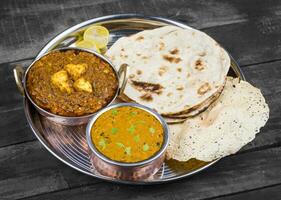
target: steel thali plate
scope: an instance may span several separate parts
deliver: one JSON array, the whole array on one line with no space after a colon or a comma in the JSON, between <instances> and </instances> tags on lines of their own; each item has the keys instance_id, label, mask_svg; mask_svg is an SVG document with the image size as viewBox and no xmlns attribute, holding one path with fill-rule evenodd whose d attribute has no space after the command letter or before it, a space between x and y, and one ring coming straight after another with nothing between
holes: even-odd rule
<instances>
[{"instance_id":1,"label":"steel thali plate","mask_svg":"<svg viewBox=\"0 0 281 200\"><path fill-rule=\"evenodd\" d=\"M57 158L69 166L85 174L104 180L113 182L133 184L157 184L176 180L193 175L209 167L218 161L218 160L208 163L195 160L191 160L187 162L165 161L161 169L154 175L148 179L141 181L127 181L119 180L101 175L91 166L86 139L85 126L66 126L54 123L48 120L44 117L40 115L28 100L24 97L24 109L29 125L36 136L46 149ZM104 26L110 31L110 40L108 45L108 49L118 38L136 33L143 30L153 29L159 27L167 25L173 25L188 29L192 28L191 27L176 21L158 17L149 17L132 14L126 14L122 15L115 15L102 17L89 20L76 25L64 31L49 41L43 49L39 53L37 57L42 55L54 49L67 46L72 46L73 44L85 29L94 24ZM229 75L242 79L245 79L241 70L235 61L231 56L231 67Z\"/></svg>"}]
</instances>

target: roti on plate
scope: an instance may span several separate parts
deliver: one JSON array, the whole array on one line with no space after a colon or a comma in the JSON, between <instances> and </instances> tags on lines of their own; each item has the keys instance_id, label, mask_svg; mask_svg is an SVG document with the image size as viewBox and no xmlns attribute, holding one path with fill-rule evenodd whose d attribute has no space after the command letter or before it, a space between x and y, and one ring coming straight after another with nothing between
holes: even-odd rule
<instances>
[{"instance_id":1,"label":"roti on plate","mask_svg":"<svg viewBox=\"0 0 281 200\"><path fill-rule=\"evenodd\" d=\"M200 31L193 29L184 29L174 26L167 26L150 30L146 30L128 37L123 37L116 41L109 50L105 54L118 69L122 63L127 63L129 67L128 72L129 79L123 94L123 99L127 101L132 101L149 107L154 109L163 115L170 115L185 114L190 112L205 102L204 106L207 107L211 103L208 99L219 92L224 85L226 76L230 66L230 59L227 53L219 44L206 34Z\"/></svg>"},{"instance_id":2,"label":"roti on plate","mask_svg":"<svg viewBox=\"0 0 281 200\"><path fill-rule=\"evenodd\" d=\"M224 87L220 87L222 88L216 93L207 99L202 103L196 106L189 110L189 112L185 112L178 114L162 115L166 118L173 119L185 119L196 116L197 115L207 109L209 105L215 101L220 95Z\"/></svg>"}]
</instances>

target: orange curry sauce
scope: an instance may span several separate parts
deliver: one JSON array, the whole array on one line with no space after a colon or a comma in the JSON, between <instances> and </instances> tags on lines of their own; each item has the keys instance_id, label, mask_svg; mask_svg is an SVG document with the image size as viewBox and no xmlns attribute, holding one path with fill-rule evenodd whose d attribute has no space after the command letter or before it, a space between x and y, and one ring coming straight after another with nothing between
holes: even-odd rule
<instances>
[{"instance_id":1,"label":"orange curry sauce","mask_svg":"<svg viewBox=\"0 0 281 200\"><path fill-rule=\"evenodd\" d=\"M96 148L105 156L112 160L129 163L142 161L151 157L160 150L163 143L164 136L163 128L161 124L153 115L142 109L128 106L124 106L122 107L112 108L101 115L94 123L91 130L91 138Z\"/></svg>"}]
</instances>

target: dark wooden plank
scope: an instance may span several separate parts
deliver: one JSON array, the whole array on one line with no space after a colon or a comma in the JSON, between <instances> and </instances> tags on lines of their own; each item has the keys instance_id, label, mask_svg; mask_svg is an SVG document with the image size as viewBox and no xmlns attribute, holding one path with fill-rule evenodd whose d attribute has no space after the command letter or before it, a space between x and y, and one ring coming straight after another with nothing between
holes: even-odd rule
<instances>
[{"instance_id":1,"label":"dark wooden plank","mask_svg":"<svg viewBox=\"0 0 281 200\"><path fill-rule=\"evenodd\" d=\"M263 200L267 199L274 200L280 200L281 198L281 185L275 185L277 186L268 187L260 189L236 194L228 196L224 196L216 198L213 199L220 200L239 200L243 199L252 200Z\"/></svg>"},{"instance_id":2,"label":"dark wooden plank","mask_svg":"<svg viewBox=\"0 0 281 200\"><path fill-rule=\"evenodd\" d=\"M11 64L7 63L3 64L0 64L0 91L1 95L0 102L0 130L1 128L0 135L1 138L0 143L0 147L5 146L12 144L19 143L27 141L34 140L35 138L30 129L25 117L23 109L23 99L22 95L18 91L14 79L13 75L12 70L17 64L26 65L30 63L30 59L25 61L17 62Z\"/></svg>"},{"instance_id":3,"label":"dark wooden plank","mask_svg":"<svg viewBox=\"0 0 281 200\"><path fill-rule=\"evenodd\" d=\"M275 60L280 60L280 56L281 50L280 46L281 42L280 38L281 32L281 26L277 27L281 24L281 16L275 19L269 18L261 19L240 23L236 24L232 24L213 28L204 29L204 31L214 38L228 50L238 62L242 65L254 64L266 61ZM262 21L265 20L265 22Z\"/></svg>"},{"instance_id":4,"label":"dark wooden plank","mask_svg":"<svg viewBox=\"0 0 281 200\"><path fill-rule=\"evenodd\" d=\"M18 61L20 62L6 63L0 64L0 89L1 93L0 104L0 111L8 111L19 107L19 102L22 102L22 97L18 91L15 82L13 74L13 68L18 65L27 66L31 63L31 60L27 59L29 60Z\"/></svg>"},{"instance_id":5,"label":"dark wooden plank","mask_svg":"<svg viewBox=\"0 0 281 200\"><path fill-rule=\"evenodd\" d=\"M19 1L13 0L4 0L0 9L0 37L4 39L0 46L0 59L2 62L11 61L28 57L34 57L39 50L46 42L57 34L70 26L91 18L118 13L136 13L161 16L179 20L197 28L203 29L219 41L238 59L241 64L257 63L274 59L281 59L280 55L281 51L280 41L281 27L281 18L279 14L281 9L281 2L273 0L266 1L260 0L250 0L241 2L240 0L228 1L219 1L213 0L203 1L167 0L142 0L138 1L122 0L118 1L114 0L100 1L82 1L78 3L74 0L67 1L61 0L38 1L24 0Z\"/></svg>"},{"instance_id":6,"label":"dark wooden plank","mask_svg":"<svg viewBox=\"0 0 281 200\"><path fill-rule=\"evenodd\" d=\"M281 176L277 175L281 173L281 147L260 151L247 153L228 157L222 160L216 165L208 170L195 176L172 183L162 185L150 186L131 186L114 184L102 182L102 183L66 190L51 193L37 196L28 199L50 199L66 199L70 200L95 198L96 200L101 199L200 199L229 194L242 191L281 183Z\"/></svg>"},{"instance_id":7,"label":"dark wooden plank","mask_svg":"<svg viewBox=\"0 0 281 200\"><path fill-rule=\"evenodd\" d=\"M64 189L75 186L81 186L84 184L93 184L100 181L99 180L82 174L76 171L59 161L48 152L44 148L38 141L34 141L2 148L0 151L0 198L15 199L38 194Z\"/></svg>"},{"instance_id":8,"label":"dark wooden plank","mask_svg":"<svg viewBox=\"0 0 281 200\"><path fill-rule=\"evenodd\" d=\"M20 107L3 112L0 113L0 126L1 130L0 135L1 138L0 143L0 147L8 146L8 145L20 143L28 141L31 141L35 139L35 137L32 132L26 120L22 106L20 106Z\"/></svg>"}]
</instances>

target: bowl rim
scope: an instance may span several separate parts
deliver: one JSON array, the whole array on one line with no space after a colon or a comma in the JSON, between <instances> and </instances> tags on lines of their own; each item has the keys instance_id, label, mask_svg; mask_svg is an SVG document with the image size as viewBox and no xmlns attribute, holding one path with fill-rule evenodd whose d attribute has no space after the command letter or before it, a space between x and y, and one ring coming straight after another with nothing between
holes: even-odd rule
<instances>
[{"instance_id":1,"label":"bowl rim","mask_svg":"<svg viewBox=\"0 0 281 200\"><path fill-rule=\"evenodd\" d=\"M169 143L169 129L167 124L161 115L154 110L140 104L134 103L118 103L106 107L101 110L94 116L90 119L87 125L86 130L86 136L88 147L90 148L91 152L95 154L98 158L108 163L116 166L125 167L136 167L145 165L149 164L153 161L160 157L165 153ZM159 121L163 128L163 135L164 140L161 147L155 154L144 160L143 160L136 162L127 162L129 163L124 162L116 161L107 157L98 150L97 149L92 141L91 136L91 131L92 127L97 119L105 112L118 107L133 107L141 109L147 112L152 115Z\"/></svg>"},{"instance_id":2,"label":"bowl rim","mask_svg":"<svg viewBox=\"0 0 281 200\"><path fill-rule=\"evenodd\" d=\"M35 107L35 108L49 116L61 119L66 119L73 120L77 119L77 120L91 117L98 113L100 110L112 104L117 97L120 89L119 87L120 83L120 78L118 72L116 68L113 64L112 62L102 55L94 51L87 49L80 48L76 47L64 47L60 48L57 48L50 51L36 58L27 68L24 73L23 80L22 80L25 93L25 97L26 95L30 101ZM117 78L117 88L115 94L112 99L111 101L110 101L100 109L93 113L85 115L79 116L66 116L55 114L42 108L34 102L30 95L29 94L26 84L27 80L27 76L30 70L34 64L42 58L51 53L58 51L66 51L68 50L72 50L86 52L90 53L96 56L108 64L114 71Z\"/></svg>"}]
</instances>

